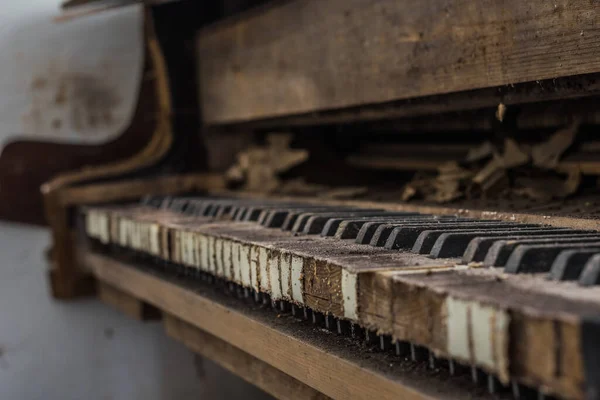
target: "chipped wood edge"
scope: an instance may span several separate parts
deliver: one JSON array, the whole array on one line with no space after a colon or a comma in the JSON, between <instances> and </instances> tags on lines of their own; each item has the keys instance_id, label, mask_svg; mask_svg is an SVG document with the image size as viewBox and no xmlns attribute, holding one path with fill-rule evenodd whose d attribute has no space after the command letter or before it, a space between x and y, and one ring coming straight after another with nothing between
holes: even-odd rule
<instances>
[{"instance_id":1,"label":"chipped wood edge","mask_svg":"<svg viewBox=\"0 0 600 400\"><path fill-rule=\"evenodd\" d=\"M279 399L299 400L304 399L325 400L331 398L253 356L175 316L165 313L164 320L164 327L169 336L181 342L196 353L217 363L222 367L273 396Z\"/></svg>"},{"instance_id":2,"label":"chipped wood edge","mask_svg":"<svg viewBox=\"0 0 600 400\"><path fill-rule=\"evenodd\" d=\"M411 382L406 382L400 379L391 379L324 350L313 344L282 332L234 309L224 306L182 287L127 266L127 264L90 252L84 252L81 259L96 278L153 305L158 308L234 346L332 398L357 399L367 398L390 399L425 399L432 398Z\"/></svg>"}]
</instances>

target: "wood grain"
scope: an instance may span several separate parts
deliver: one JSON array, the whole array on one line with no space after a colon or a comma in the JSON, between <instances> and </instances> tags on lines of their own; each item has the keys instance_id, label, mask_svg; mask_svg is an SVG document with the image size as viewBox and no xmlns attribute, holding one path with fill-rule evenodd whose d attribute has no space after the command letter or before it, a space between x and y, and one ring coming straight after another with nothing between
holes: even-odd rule
<instances>
[{"instance_id":1,"label":"wood grain","mask_svg":"<svg viewBox=\"0 0 600 400\"><path fill-rule=\"evenodd\" d=\"M418 399L429 398L434 394L428 391L433 389L414 379L404 379L397 376L393 378L374 371L362 363L349 360L321 347L315 342L309 342L279 330L241 312L210 300L190 290L127 266L123 263L109 258L88 252L84 256L84 263L93 273L98 280L108 283L181 319L229 343L298 380L333 398L354 399L372 398L385 399ZM454 397L453 392L437 393L443 397Z\"/></svg>"},{"instance_id":2,"label":"wood grain","mask_svg":"<svg viewBox=\"0 0 600 400\"><path fill-rule=\"evenodd\" d=\"M224 368L275 397L279 399L299 400L303 399L324 400L330 398L273 367L230 344L174 316L166 314L164 320L165 329L169 336L180 341L193 351L217 363Z\"/></svg>"},{"instance_id":3,"label":"wood grain","mask_svg":"<svg viewBox=\"0 0 600 400\"><path fill-rule=\"evenodd\" d=\"M114 307L128 316L140 321L157 320L161 318L161 314L159 310L147 303L143 302L132 296L108 284L101 282L98 283L97 291L99 299L105 303Z\"/></svg>"},{"instance_id":4,"label":"wood grain","mask_svg":"<svg viewBox=\"0 0 600 400\"><path fill-rule=\"evenodd\" d=\"M165 195L197 191L204 191L213 189L224 188L226 183L222 175L211 173L198 173L194 174L172 175L153 178L124 180L98 184L92 184L63 189L60 193L60 203L65 206L80 204L95 204L138 199L146 194Z\"/></svg>"},{"instance_id":5,"label":"wood grain","mask_svg":"<svg viewBox=\"0 0 600 400\"><path fill-rule=\"evenodd\" d=\"M205 123L218 124L328 110L377 103L596 72L600 71L600 60L597 56L600 46L597 3L586 0L529 1L507 0L427 0L416 3L406 0L334 0L309 2L296 0L282 3L206 29L199 34L197 47L201 93L201 108Z\"/></svg>"}]
</instances>

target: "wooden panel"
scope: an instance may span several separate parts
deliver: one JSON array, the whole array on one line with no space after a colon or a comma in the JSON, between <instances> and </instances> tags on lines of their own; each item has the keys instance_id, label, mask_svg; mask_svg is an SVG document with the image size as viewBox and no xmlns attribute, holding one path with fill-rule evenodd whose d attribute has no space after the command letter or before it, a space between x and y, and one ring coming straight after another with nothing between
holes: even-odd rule
<instances>
[{"instance_id":1,"label":"wooden panel","mask_svg":"<svg viewBox=\"0 0 600 400\"><path fill-rule=\"evenodd\" d=\"M105 183L84 185L65 189L61 192L59 197L61 204L66 205L105 203L138 199L146 194L163 195L176 194L188 192L224 188L226 183L222 175L209 173L198 173L196 174L175 175L152 178L124 180Z\"/></svg>"},{"instance_id":2,"label":"wooden panel","mask_svg":"<svg viewBox=\"0 0 600 400\"><path fill-rule=\"evenodd\" d=\"M86 267L90 269L97 279L114 286L175 316L237 347L241 350L300 381L333 398L354 399L372 398L385 399L462 398L467 394L449 386L449 382L438 382L446 387L438 387L435 380L410 374L408 370L390 376L382 369L375 370L376 357L371 354L369 359L362 358L355 352L348 352L346 343L334 346L321 337L312 341L306 331L295 331L274 315L269 319L249 310L237 310L203 296L194 291L130 267L123 263L103 256L87 252L83 256Z\"/></svg>"},{"instance_id":3,"label":"wooden panel","mask_svg":"<svg viewBox=\"0 0 600 400\"><path fill-rule=\"evenodd\" d=\"M206 123L215 124L304 113L496 86L596 72L600 71L600 37L597 3L587 0L526 1L508 0L426 0L419 2L404 0L346 0L304 1L296 0L258 11L241 18L208 28L199 34L198 47L202 111Z\"/></svg>"},{"instance_id":4,"label":"wooden panel","mask_svg":"<svg viewBox=\"0 0 600 400\"><path fill-rule=\"evenodd\" d=\"M215 362L250 383L279 399L303 399L324 400L330 398L284 373L228 343L195 327L179 318L166 314L164 320L165 328L169 336L182 342L193 351Z\"/></svg>"},{"instance_id":5,"label":"wooden panel","mask_svg":"<svg viewBox=\"0 0 600 400\"><path fill-rule=\"evenodd\" d=\"M152 306L106 283L100 282L98 285L98 296L103 302L116 308L120 311L133 318L142 321L161 319L161 314L159 310Z\"/></svg>"}]
</instances>

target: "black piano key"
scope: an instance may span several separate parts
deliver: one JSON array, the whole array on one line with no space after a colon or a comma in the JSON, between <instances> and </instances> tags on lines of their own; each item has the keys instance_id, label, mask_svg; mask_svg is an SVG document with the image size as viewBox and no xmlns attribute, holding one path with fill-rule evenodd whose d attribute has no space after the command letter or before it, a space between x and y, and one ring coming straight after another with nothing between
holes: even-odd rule
<instances>
[{"instance_id":1,"label":"black piano key","mask_svg":"<svg viewBox=\"0 0 600 400\"><path fill-rule=\"evenodd\" d=\"M600 285L600 255L593 255L587 262L583 269L578 282L582 286L591 286Z\"/></svg>"},{"instance_id":2,"label":"black piano key","mask_svg":"<svg viewBox=\"0 0 600 400\"><path fill-rule=\"evenodd\" d=\"M588 260L594 255L600 253L600 248L591 248L587 248L583 250L563 250L556 258L550 269L549 278L555 280L565 281L574 280L578 280Z\"/></svg>"},{"instance_id":3,"label":"black piano key","mask_svg":"<svg viewBox=\"0 0 600 400\"><path fill-rule=\"evenodd\" d=\"M420 226L407 226L394 228L387 239L384 248L392 250L408 250L412 249L419 236L423 231L443 229L449 231L454 229L473 230L502 228L507 228L515 225L514 223L494 222L480 222L461 223L455 222L457 223L450 223L443 226L435 224L428 225L424 224Z\"/></svg>"},{"instance_id":4,"label":"black piano key","mask_svg":"<svg viewBox=\"0 0 600 400\"><path fill-rule=\"evenodd\" d=\"M506 237L502 236L476 237L470 241L463 255L462 262L466 264L473 262L481 262L483 261L491 246L499 240L518 240L545 239L567 234L570 235L584 233L584 231L574 231L569 229L557 228L556 229L547 231L543 234L537 235L522 235L517 233L513 236Z\"/></svg>"},{"instance_id":5,"label":"black piano key","mask_svg":"<svg viewBox=\"0 0 600 400\"><path fill-rule=\"evenodd\" d=\"M140 203L142 205L154 208L160 208L165 198L165 196L150 195L146 195L141 198Z\"/></svg>"},{"instance_id":6,"label":"black piano key","mask_svg":"<svg viewBox=\"0 0 600 400\"><path fill-rule=\"evenodd\" d=\"M458 257L463 256L470 242L476 238L495 237L503 237L515 236L516 231L512 229L510 230L501 232L484 230L471 232L447 232L440 235L437 239L431 250L430 255L435 258L450 257ZM549 232L565 232L565 230L560 228L547 228L547 229L535 227L531 229L522 229L518 230L520 236L539 236Z\"/></svg>"},{"instance_id":7,"label":"black piano key","mask_svg":"<svg viewBox=\"0 0 600 400\"><path fill-rule=\"evenodd\" d=\"M376 218L361 220L346 220L341 223L335 233L334 237L338 239L356 239L356 243L363 244L362 242L368 238L370 239L364 244L368 244L374 233L379 226L387 224L398 224L407 223L405 224L426 223L436 220L431 216L416 215L397 219L394 218L390 219L385 218L383 219ZM364 231L363 228L367 228Z\"/></svg>"},{"instance_id":8,"label":"black piano key","mask_svg":"<svg viewBox=\"0 0 600 400\"><path fill-rule=\"evenodd\" d=\"M386 213L382 213L355 218L333 218L328 220L321 232L321 236L335 236L340 226L344 227L349 223L356 225L360 224L361 227L365 222L372 221L384 221L402 217L405 219L411 216L417 216L420 214L414 213L392 213L394 212ZM356 228L357 233L359 228Z\"/></svg>"},{"instance_id":9,"label":"black piano key","mask_svg":"<svg viewBox=\"0 0 600 400\"><path fill-rule=\"evenodd\" d=\"M491 246L484 259L483 264L486 266L501 267L505 266L511 254L518 245L551 244L574 243L588 243L598 241L600 241L600 235L596 233L590 234L581 234L576 234L570 235L565 234L564 236L541 239L530 238L515 240L501 240L497 241Z\"/></svg>"},{"instance_id":10,"label":"black piano key","mask_svg":"<svg viewBox=\"0 0 600 400\"><path fill-rule=\"evenodd\" d=\"M309 206L303 207L293 206L295 207L281 208L265 209L257 221L263 226L273 228L278 228L282 227L285 220L288 215L292 213L299 214L305 212L326 211L321 207Z\"/></svg>"},{"instance_id":11,"label":"black piano key","mask_svg":"<svg viewBox=\"0 0 600 400\"><path fill-rule=\"evenodd\" d=\"M329 218L333 218L341 216L347 213L383 211L383 210L354 209L346 210L341 210L339 209L335 211L317 212L308 212L300 214L293 225L291 231L298 233L303 232L309 220L314 217L319 216L325 216Z\"/></svg>"},{"instance_id":12,"label":"black piano key","mask_svg":"<svg viewBox=\"0 0 600 400\"><path fill-rule=\"evenodd\" d=\"M303 214L308 214L304 211L295 211L288 213L285 219L280 228L285 231L291 231L299 216ZM354 209L350 208L329 207L324 207L319 210L312 210L312 212L322 211L323 212L350 211Z\"/></svg>"},{"instance_id":13,"label":"black piano key","mask_svg":"<svg viewBox=\"0 0 600 400\"><path fill-rule=\"evenodd\" d=\"M412 224L408 223L386 224L378 226L373 234L369 244L372 246L381 247L385 246L390 236L396 228L410 228L437 229L442 227L461 226L466 223L473 223L478 224L491 222L489 221L474 221L467 219L438 219L431 221L424 221L420 223L416 223ZM417 235L415 235L413 241L416 240Z\"/></svg>"},{"instance_id":14,"label":"black piano key","mask_svg":"<svg viewBox=\"0 0 600 400\"><path fill-rule=\"evenodd\" d=\"M480 228L469 226L462 227L453 229L443 229L426 230L421 232L414 243L411 252L419 254L430 254L433 250L433 248L438 238L445 233L457 233L461 232L468 233L474 233L481 232ZM539 228L537 226L523 225L510 225L506 226L500 225L486 228L484 229L488 232L503 232L510 233L516 230L521 231L526 231Z\"/></svg>"},{"instance_id":15,"label":"black piano key","mask_svg":"<svg viewBox=\"0 0 600 400\"><path fill-rule=\"evenodd\" d=\"M585 399L596 399L600 398L600 341L597 339L600 338L600 316L594 315L582 319L580 327L580 346L579 350L583 358L583 365L585 380Z\"/></svg>"},{"instance_id":16,"label":"black piano key","mask_svg":"<svg viewBox=\"0 0 600 400\"><path fill-rule=\"evenodd\" d=\"M368 222L361 226L356 238L356 243L361 244L369 244L378 227L382 225L407 222L405 217L397 220L393 219L389 221L378 221ZM410 222L433 222L438 220L443 221L456 220L460 217L452 216L438 216L422 214L418 216L411 217Z\"/></svg>"},{"instance_id":17,"label":"black piano key","mask_svg":"<svg viewBox=\"0 0 600 400\"><path fill-rule=\"evenodd\" d=\"M567 249L584 249L590 246L600 246L600 241L585 243L578 242L567 244L544 244L518 245L512 253L509 258L504 269L505 273L538 273L549 272L553 262L561 251Z\"/></svg>"},{"instance_id":18,"label":"black piano key","mask_svg":"<svg viewBox=\"0 0 600 400\"><path fill-rule=\"evenodd\" d=\"M306 221L302 233L307 234L318 234L322 232L327 222L331 219L347 218L348 219L366 216L376 216L387 213L383 210L363 210L359 211L346 212L332 213L318 213L309 217Z\"/></svg>"}]
</instances>

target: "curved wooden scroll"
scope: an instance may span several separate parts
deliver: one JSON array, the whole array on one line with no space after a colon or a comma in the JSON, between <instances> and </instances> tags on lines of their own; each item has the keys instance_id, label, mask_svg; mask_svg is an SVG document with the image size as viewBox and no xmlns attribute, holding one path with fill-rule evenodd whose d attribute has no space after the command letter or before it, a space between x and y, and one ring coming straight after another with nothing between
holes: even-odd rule
<instances>
[{"instance_id":1,"label":"curved wooden scroll","mask_svg":"<svg viewBox=\"0 0 600 400\"><path fill-rule=\"evenodd\" d=\"M153 132L147 144L137 153L126 159L103 165L85 167L81 169L59 175L43 185L41 189L43 195L45 214L51 230L53 239L51 261L50 281L54 298L70 298L88 293L93 290L93 284L78 267L74 256L72 234L69 224L69 206L74 203L67 201L69 190L87 183L114 178L147 168L158 163L169 151L173 142L171 102L166 64L155 34L151 13L146 9L144 26L146 47L146 67L145 76L152 77L154 85L152 96L154 103L151 110L146 110L146 118L151 115L154 122ZM102 202L102 195L98 195L94 202ZM138 197L144 193L137 193Z\"/></svg>"}]
</instances>

